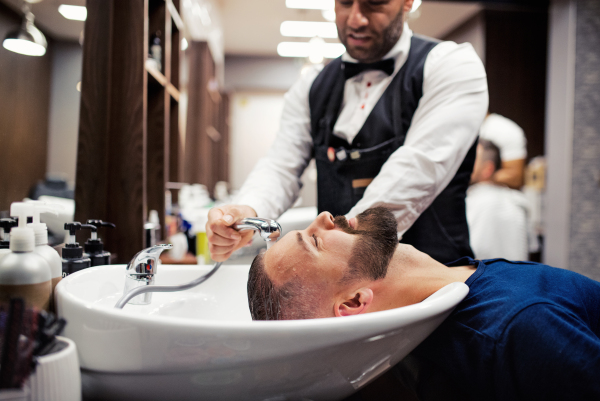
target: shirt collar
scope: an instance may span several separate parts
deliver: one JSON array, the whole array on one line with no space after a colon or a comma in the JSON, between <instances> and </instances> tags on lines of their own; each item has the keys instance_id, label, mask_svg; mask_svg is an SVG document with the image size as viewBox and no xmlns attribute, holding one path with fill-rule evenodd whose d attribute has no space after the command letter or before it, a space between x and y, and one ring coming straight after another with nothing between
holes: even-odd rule
<instances>
[{"instance_id":1,"label":"shirt collar","mask_svg":"<svg viewBox=\"0 0 600 401\"><path fill-rule=\"evenodd\" d=\"M402 66L406 60L410 49L411 39L413 35L412 31L409 27L407 23L404 23L402 35L397 42L392 48L382 59L393 58L395 59L395 71L398 71ZM345 52L342 56L342 61L352 62L357 63L358 61Z\"/></svg>"}]
</instances>

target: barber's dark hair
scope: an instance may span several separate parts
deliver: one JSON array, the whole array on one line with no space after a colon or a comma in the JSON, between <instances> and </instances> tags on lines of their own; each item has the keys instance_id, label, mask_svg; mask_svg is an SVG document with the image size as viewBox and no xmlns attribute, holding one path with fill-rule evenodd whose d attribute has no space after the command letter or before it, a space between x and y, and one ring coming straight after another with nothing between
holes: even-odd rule
<instances>
[{"instance_id":1,"label":"barber's dark hair","mask_svg":"<svg viewBox=\"0 0 600 401\"><path fill-rule=\"evenodd\" d=\"M492 162L496 171L501 168L501 153L499 147L491 141L483 139L480 139L479 142L483 149L483 153L482 155L483 161L488 161L488 160Z\"/></svg>"},{"instance_id":2,"label":"barber's dark hair","mask_svg":"<svg viewBox=\"0 0 600 401\"><path fill-rule=\"evenodd\" d=\"M317 286L314 288L304 288L299 279L293 278L283 285L276 286L268 276L265 271L264 258L264 253L260 253L253 261L250 268L247 287L248 302L251 315L253 320L278 320L307 319L315 317L316 310L313 306L318 302L317 292L321 289ZM302 302L309 298L311 302Z\"/></svg>"}]
</instances>

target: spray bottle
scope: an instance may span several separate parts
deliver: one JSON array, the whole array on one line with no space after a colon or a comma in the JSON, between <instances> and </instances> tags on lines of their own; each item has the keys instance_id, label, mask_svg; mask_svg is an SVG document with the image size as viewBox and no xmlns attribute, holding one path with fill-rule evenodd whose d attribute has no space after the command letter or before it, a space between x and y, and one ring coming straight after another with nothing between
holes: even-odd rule
<instances>
[{"instance_id":1,"label":"spray bottle","mask_svg":"<svg viewBox=\"0 0 600 401\"><path fill-rule=\"evenodd\" d=\"M44 258L50 267L52 284L52 292L54 295L54 288L62 278L62 264L61 257L55 249L48 245L48 230L46 224L41 222L40 217L40 213L52 213L57 215L62 208L58 205L54 205L39 201L32 201L28 204L34 205L32 212L33 222L27 225L34 230L35 238L35 247L34 252L38 254ZM54 308L52 296L51 301L51 309Z\"/></svg>"},{"instance_id":2,"label":"spray bottle","mask_svg":"<svg viewBox=\"0 0 600 401\"><path fill-rule=\"evenodd\" d=\"M84 257L89 257L91 261L91 266L108 265L110 264L110 259L111 253L103 249L104 244L101 239L97 237L97 229L101 227L108 227L115 228L116 226L112 223L104 222L101 220L87 220L86 224L94 226L91 230L91 238L85 242L84 247L85 252Z\"/></svg>"},{"instance_id":3,"label":"spray bottle","mask_svg":"<svg viewBox=\"0 0 600 401\"><path fill-rule=\"evenodd\" d=\"M75 235L76 231L84 228L95 229L94 225L82 224L78 222L71 223L65 223L64 227L69 233L69 241L62 250L62 271L63 277L81 270L91 267L91 261L89 257L83 257L83 248L76 242Z\"/></svg>"},{"instance_id":4,"label":"spray bottle","mask_svg":"<svg viewBox=\"0 0 600 401\"><path fill-rule=\"evenodd\" d=\"M4 256L0 261L0 302L7 302L12 298L23 298L27 306L32 306L48 310L52 292L51 273L50 267L43 257L33 252L35 247L35 237L33 229L26 226L28 216L32 214L32 205L20 202L11 204L11 216L19 216L19 225L11 230L10 247L11 253Z\"/></svg>"}]
</instances>

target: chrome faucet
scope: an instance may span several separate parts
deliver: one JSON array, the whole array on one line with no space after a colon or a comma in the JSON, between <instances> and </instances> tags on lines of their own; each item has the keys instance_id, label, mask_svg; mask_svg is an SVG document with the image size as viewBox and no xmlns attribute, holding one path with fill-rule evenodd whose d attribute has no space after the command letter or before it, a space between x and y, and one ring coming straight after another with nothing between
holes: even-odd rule
<instances>
[{"instance_id":1,"label":"chrome faucet","mask_svg":"<svg viewBox=\"0 0 600 401\"><path fill-rule=\"evenodd\" d=\"M126 274L124 295L136 288L141 287L154 285L155 276L159 262L159 256L165 249L170 249L174 246L170 244L160 244L145 249L137 253L129 263L126 268ZM152 296L151 292L146 293L135 297L128 302L132 304L143 305L150 304Z\"/></svg>"},{"instance_id":2,"label":"chrome faucet","mask_svg":"<svg viewBox=\"0 0 600 401\"><path fill-rule=\"evenodd\" d=\"M163 250L172 248L171 244L165 245L157 245L146 249L138 253L127 266L127 270L125 284L125 288L122 296L116 304L114 308L122 309L127 303L141 305L150 304L153 292L171 292L187 290L200 284L212 276L220 267L223 262L217 262L209 272L202 276L188 283L175 286L158 286L154 285L154 278L158 261L158 257ZM246 218L240 220L234 224L233 228L239 231L251 229L259 232L260 236L267 242L267 247L273 242L277 241L281 235L282 231L281 227L277 221L268 219L256 218Z\"/></svg>"}]
</instances>

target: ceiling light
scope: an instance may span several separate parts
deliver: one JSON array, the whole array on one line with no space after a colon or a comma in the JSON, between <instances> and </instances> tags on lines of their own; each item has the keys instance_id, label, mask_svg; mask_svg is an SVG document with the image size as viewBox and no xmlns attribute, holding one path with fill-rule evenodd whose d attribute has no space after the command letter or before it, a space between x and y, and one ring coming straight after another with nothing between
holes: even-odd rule
<instances>
[{"instance_id":1,"label":"ceiling light","mask_svg":"<svg viewBox=\"0 0 600 401\"><path fill-rule=\"evenodd\" d=\"M338 37L336 25L332 22L321 22L299 21L283 21L280 27L281 35L291 37L313 37L317 36L323 38L336 38Z\"/></svg>"},{"instance_id":2,"label":"ceiling light","mask_svg":"<svg viewBox=\"0 0 600 401\"><path fill-rule=\"evenodd\" d=\"M411 12L415 12L420 6L422 2L422 0L414 0L411 10Z\"/></svg>"},{"instance_id":3,"label":"ceiling light","mask_svg":"<svg viewBox=\"0 0 600 401\"><path fill-rule=\"evenodd\" d=\"M181 51L185 51L188 47L189 46L188 42L186 38L183 38L181 42Z\"/></svg>"},{"instance_id":4,"label":"ceiling light","mask_svg":"<svg viewBox=\"0 0 600 401\"><path fill-rule=\"evenodd\" d=\"M327 10L334 8L335 0L286 0L286 8L306 9L310 9Z\"/></svg>"},{"instance_id":5,"label":"ceiling light","mask_svg":"<svg viewBox=\"0 0 600 401\"><path fill-rule=\"evenodd\" d=\"M311 45L307 42L281 42L277 47L278 54L283 57L295 57L304 58L310 56ZM324 43L322 46L322 55L326 58L336 58L342 55L345 51L345 47L340 43Z\"/></svg>"},{"instance_id":6,"label":"ceiling light","mask_svg":"<svg viewBox=\"0 0 600 401\"><path fill-rule=\"evenodd\" d=\"M63 4L58 7L58 10L60 14L67 19L81 21L85 21L87 17L87 11L86 7L82 6L66 5Z\"/></svg>"},{"instance_id":7,"label":"ceiling light","mask_svg":"<svg viewBox=\"0 0 600 401\"><path fill-rule=\"evenodd\" d=\"M34 16L29 10L27 4L25 4L23 10L25 14L22 26L17 30L9 32L3 42L3 47L11 51L21 54L32 56L43 56L46 52L47 42L43 34L34 24Z\"/></svg>"}]
</instances>

